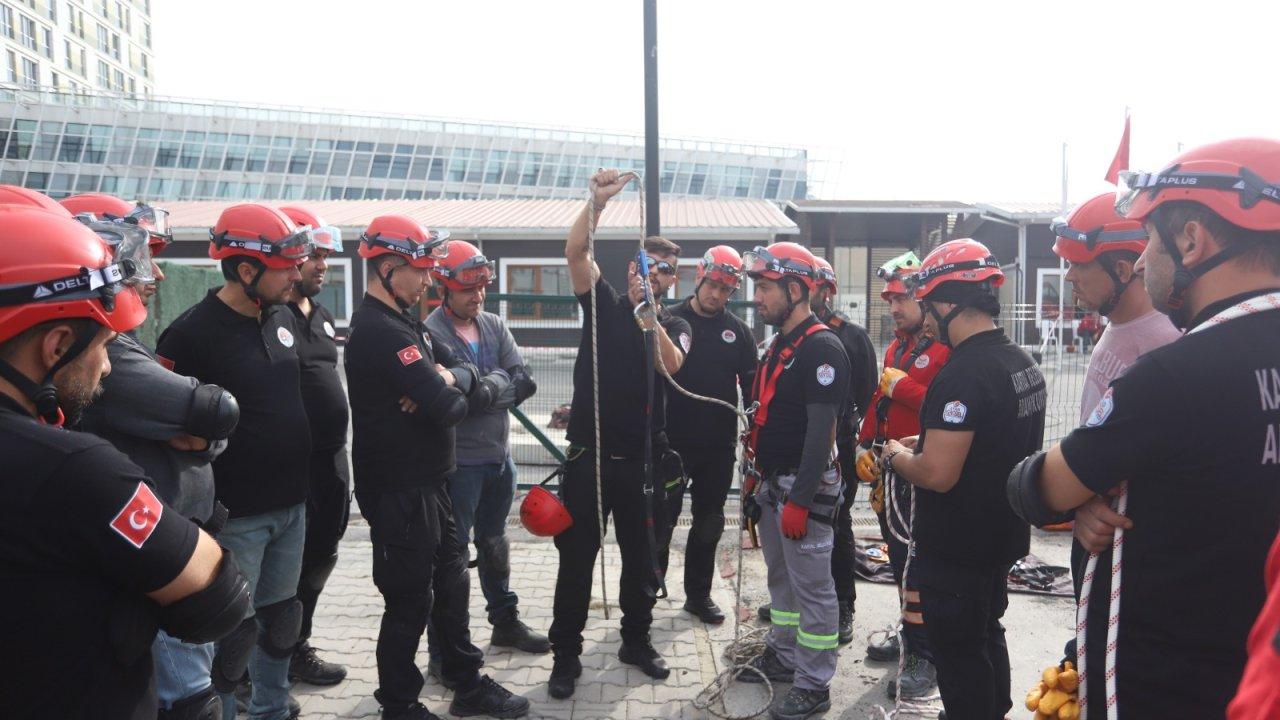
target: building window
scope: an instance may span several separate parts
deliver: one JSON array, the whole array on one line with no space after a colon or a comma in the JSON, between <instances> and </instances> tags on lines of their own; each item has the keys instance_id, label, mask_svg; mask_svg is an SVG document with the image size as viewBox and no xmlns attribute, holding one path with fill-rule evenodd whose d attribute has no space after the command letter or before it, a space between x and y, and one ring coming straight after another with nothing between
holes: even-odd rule
<instances>
[{"instance_id":1,"label":"building window","mask_svg":"<svg viewBox=\"0 0 1280 720\"><path fill-rule=\"evenodd\" d=\"M38 66L36 62L23 56L21 59L21 75L18 81L24 86L28 88L34 89L39 86L39 81Z\"/></svg>"},{"instance_id":2,"label":"building window","mask_svg":"<svg viewBox=\"0 0 1280 720\"><path fill-rule=\"evenodd\" d=\"M6 38L14 39L14 19L13 10L7 6L0 5L0 30Z\"/></svg>"},{"instance_id":3,"label":"building window","mask_svg":"<svg viewBox=\"0 0 1280 720\"><path fill-rule=\"evenodd\" d=\"M15 52L10 50L7 53L6 81L12 83L16 83L18 78L17 61L17 57Z\"/></svg>"},{"instance_id":4,"label":"building window","mask_svg":"<svg viewBox=\"0 0 1280 720\"><path fill-rule=\"evenodd\" d=\"M42 49L45 56L52 60L54 56L54 43L52 30L44 27L42 30L44 40Z\"/></svg>"},{"instance_id":5,"label":"building window","mask_svg":"<svg viewBox=\"0 0 1280 720\"><path fill-rule=\"evenodd\" d=\"M110 43L110 34L106 27L100 24L97 27L97 46L99 51L104 54L109 54L111 50Z\"/></svg>"},{"instance_id":6,"label":"building window","mask_svg":"<svg viewBox=\"0 0 1280 720\"><path fill-rule=\"evenodd\" d=\"M20 41L23 46L31 50L37 50L36 31L36 24L34 20L23 15L20 15Z\"/></svg>"},{"instance_id":7,"label":"building window","mask_svg":"<svg viewBox=\"0 0 1280 720\"><path fill-rule=\"evenodd\" d=\"M98 65L98 85L104 89L110 89L110 69L107 63L103 60L99 60Z\"/></svg>"},{"instance_id":8,"label":"building window","mask_svg":"<svg viewBox=\"0 0 1280 720\"><path fill-rule=\"evenodd\" d=\"M502 315L516 327L575 327L579 321L579 304L573 293L567 263L564 259L546 258L511 258L501 260L503 270L500 279L500 292L518 295L540 295L549 297L548 301L524 300L507 300L502 302Z\"/></svg>"},{"instance_id":9,"label":"building window","mask_svg":"<svg viewBox=\"0 0 1280 720\"><path fill-rule=\"evenodd\" d=\"M144 31L144 43L149 50L152 46L151 31L150 23L143 23Z\"/></svg>"}]
</instances>

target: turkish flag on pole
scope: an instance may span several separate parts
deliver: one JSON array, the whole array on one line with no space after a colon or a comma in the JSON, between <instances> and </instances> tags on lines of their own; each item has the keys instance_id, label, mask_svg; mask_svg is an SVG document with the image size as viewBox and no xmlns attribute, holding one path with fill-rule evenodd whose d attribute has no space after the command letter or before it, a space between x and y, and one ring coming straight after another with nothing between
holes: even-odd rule
<instances>
[{"instance_id":1,"label":"turkish flag on pole","mask_svg":"<svg viewBox=\"0 0 1280 720\"><path fill-rule=\"evenodd\" d=\"M1118 176L1119 172L1127 170L1129 166L1130 134L1130 119L1128 114L1126 113L1124 128L1121 140L1118 148L1105 177L1105 180L1113 184L1118 184Z\"/></svg>"}]
</instances>

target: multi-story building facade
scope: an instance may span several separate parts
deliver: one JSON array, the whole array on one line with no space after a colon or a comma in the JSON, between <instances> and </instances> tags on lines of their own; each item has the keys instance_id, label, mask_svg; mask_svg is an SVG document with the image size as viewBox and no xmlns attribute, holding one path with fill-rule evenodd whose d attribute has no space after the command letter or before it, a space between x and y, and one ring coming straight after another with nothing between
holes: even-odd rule
<instances>
[{"instance_id":1,"label":"multi-story building facade","mask_svg":"<svg viewBox=\"0 0 1280 720\"><path fill-rule=\"evenodd\" d=\"M151 21L150 0L0 0L0 87L33 89L42 87L74 93L104 91L139 96L152 95L155 75Z\"/></svg>"}]
</instances>

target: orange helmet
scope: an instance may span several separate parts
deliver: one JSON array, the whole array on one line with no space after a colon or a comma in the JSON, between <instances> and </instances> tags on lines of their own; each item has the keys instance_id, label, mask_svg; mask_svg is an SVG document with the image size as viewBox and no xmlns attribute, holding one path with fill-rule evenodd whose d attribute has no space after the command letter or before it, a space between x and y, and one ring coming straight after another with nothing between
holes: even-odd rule
<instances>
[{"instance_id":1,"label":"orange helmet","mask_svg":"<svg viewBox=\"0 0 1280 720\"><path fill-rule=\"evenodd\" d=\"M909 251L885 263L877 269L877 276L886 282L881 294L882 300L889 301L891 296L896 294L911 295L906 283L907 278L919 270L921 265L920 261L913 251Z\"/></svg>"},{"instance_id":2,"label":"orange helmet","mask_svg":"<svg viewBox=\"0 0 1280 720\"><path fill-rule=\"evenodd\" d=\"M1125 219L1116 213L1114 193L1103 193L1078 206L1067 216L1053 220L1051 228L1057 237L1053 249L1055 254L1072 263L1086 263L1094 260L1103 253L1115 251L1126 251L1139 255L1144 251L1147 240L1147 233L1139 221Z\"/></svg>"},{"instance_id":3,"label":"orange helmet","mask_svg":"<svg viewBox=\"0 0 1280 720\"><path fill-rule=\"evenodd\" d=\"M696 266L695 281L695 287L700 286L705 279L710 279L736 290L740 285L743 268L743 259L735 249L727 245L719 245L711 248L699 259Z\"/></svg>"},{"instance_id":4,"label":"orange helmet","mask_svg":"<svg viewBox=\"0 0 1280 720\"><path fill-rule=\"evenodd\" d=\"M432 273L448 290L459 291L489 284L494 276L494 263L486 258L474 245L465 241L452 241L447 243L447 253L432 269Z\"/></svg>"},{"instance_id":5,"label":"orange helmet","mask_svg":"<svg viewBox=\"0 0 1280 720\"><path fill-rule=\"evenodd\" d=\"M404 258L414 267L429 269L448 254L448 231L430 230L410 217L398 213L376 217L361 236L361 244L358 251L360 256L367 259L389 254Z\"/></svg>"},{"instance_id":6,"label":"orange helmet","mask_svg":"<svg viewBox=\"0 0 1280 720\"><path fill-rule=\"evenodd\" d=\"M232 205L224 210L210 233L209 257L216 260L242 256L256 260L266 268L281 269L297 266L309 256L313 248L309 227L298 228L290 218L278 209L255 203Z\"/></svg>"},{"instance_id":7,"label":"orange helmet","mask_svg":"<svg viewBox=\"0 0 1280 720\"><path fill-rule=\"evenodd\" d=\"M833 267L827 260L821 257L814 256L817 279L817 288L828 287L834 295L838 291L838 280Z\"/></svg>"},{"instance_id":8,"label":"orange helmet","mask_svg":"<svg viewBox=\"0 0 1280 720\"><path fill-rule=\"evenodd\" d=\"M135 225L149 232L149 243L152 256L158 255L173 241L168 211L140 203L130 203L115 196L104 193L85 193L65 198L58 202L75 216L90 212L96 219Z\"/></svg>"},{"instance_id":9,"label":"orange helmet","mask_svg":"<svg viewBox=\"0 0 1280 720\"><path fill-rule=\"evenodd\" d=\"M312 241L315 247L329 250L336 253L342 252L341 232L339 228L329 224L308 208L294 205L289 205L278 208L283 212L298 226L308 225L312 230Z\"/></svg>"},{"instance_id":10,"label":"orange helmet","mask_svg":"<svg viewBox=\"0 0 1280 720\"><path fill-rule=\"evenodd\" d=\"M539 484L531 489L521 503L520 518L523 526L533 535L544 537L553 537L567 530L573 523L572 517L558 498Z\"/></svg>"},{"instance_id":11,"label":"orange helmet","mask_svg":"<svg viewBox=\"0 0 1280 720\"><path fill-rule=\"evenodd\" d=\"M1005 279L998 261L985 245L975 240L965 238L948 241L936 248L927 255L920 268L910 279L916 299L926 301L943 283L956 282L971 284L988 283L991 288L999 287Z\"/></svg>"},{"instance_id":12,"label":"orange helmet","mask_svg":"<svg viewBox=\"0 0 1280 720\"><path fill-rule=\"evenodd\" d=\"M27 188L13 185L0 185L0 205L21 205L30 206L46 210L69 218L73 214L47 195Z\"/></svg>"},{"instance_id":13,"label":"orange helmet","mask_svg":"<svg viewBox=\"0 0 1280 720\"><path fill-rule=\"evenodd\" d=\"M811 293L815 290L817 281L816 260L812 253L803 246L793 242L778 242L766 247L758 246L743 256L744 271L750 276L779 281L789 277L799 280Z\"/></svg>"}]
</instances>

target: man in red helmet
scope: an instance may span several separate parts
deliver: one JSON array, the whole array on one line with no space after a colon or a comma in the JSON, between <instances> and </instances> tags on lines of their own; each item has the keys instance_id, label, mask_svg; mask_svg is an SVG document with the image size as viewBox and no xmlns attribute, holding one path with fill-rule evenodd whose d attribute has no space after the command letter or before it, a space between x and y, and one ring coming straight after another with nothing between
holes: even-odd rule
<instances>
[{"instance_id":1,"label":"man in red helmet","mask_svg":"<svg viewBox=\"0 0 1280 720\"><path fill-rule=\"evenodd\" d=\"M467 417L457 427L457 468L450 477L448 487L464 558L468 560L473 531L480 582L492 631L490 645L516 648L525 652L544 653L550 651L550 642L519 619L518 596L510 587L510 559L506 525L517 483L516 468L509 449L509 408L519 405L536 391L536 386L515 342L501 317L483 309L487 288L493 277L493 264L475 246L464 241L450 241L447 254L431 271L442 288L442 302L425 321L435 345L448 345L455 355L475 365L481 373L478 388L470 399ZM431 624L428 629L431 657L429 668L439 678L441 653L434 642L437 632Z\"/></svg>"},{"instance_id":2,"label":"man in red helmet","mask_svg":"<svg viewBox=\"0 0 1280 720\"><path fill-rule=\"evenodd\" d=\"M1039 525L1102 494L1125 493L1127 506L1119 588L1094 583L1084 619L1089 714L1101 718L1110 706L1130 717L1222 717L1244 669L1250 623L1264 604L1263 570L1270 545L1280 527L1280 281L1280 141L1239 138L1184 152L1159 174L1125 173L1116 208L1126 219L1142 223L1150 239L1136 266L1154 306L1188 334L1143 356L1113 382L1084 424L1047 452L1031 457L1009 476L1008 496L1017 513ZM1104 684L1109 628L1116 631L1113 697ZM1195 518L1201 533L1187 534L1187 518ZM1117 592L1119 607L1113 618L1110 599ZM1094 576L1112 574L1101 561ZM1173 666L1185 671L1172 675L1160 670Z\"/></svg>"},{"instance_id":3,"label":"man in red helmet","mask_svg":"<svg viewBox=\"0 0 1280 720\"><path fill-rule=\"evenodd\" d=\"M922 431L917 442L889 440L881 451L880 466L915 486L915 519L910 532L917 550L906 573L918 584L929 645L948 718L1001 718L1011 708L1009 656L1000 619L1008 606L1006 583L1009 568L1029 551L1029 528L1004 502L1003 485L1010 469L1042 446L1046 399L1045 380L1031 356L1010 341L994 321L1000 310L997 289L1004 279L997 260L984 245L968 238L946 242L930 252L913 278L916 298L923 304L925 329L951 350L951 357L929 386L920 415Z\"/></svg>"},{"instance_id":4,"label":"man in red helmet","mask_svg":"<svg viewBox=\"0 0 1280 720\"><path fill-rule=\"evenodd\" d=\"M879 451L888 440L917 436L920 432L920 410L929 386L948 359L951 350L925 331L923 309L906 284L906 279L920 269L920 260L910 251L887 262L878 269L878 275L885 283L881 296L888 304L895 327L895 337L886 350L880 383L870 401L870 409L862 424L856 471L860 480L871 484L871 505L876 513L888 551L892 571L905 603L901 618L901 632L888 634L883 641L867 645L867 656L874 660L896 662L905 648L901 674L886 687L891 699L899 692L905 700L930 696L936 688L936 671L932 663L919 591L914 577L905 577L908 546L898 538L910 532L897 521L897 513L886 512L884 479L878 465ZM901 509L908 508L908 484L897 483L892 501Z\"/></svg>"},{"instance_id":5,"label":"man in red helmet","mask_svg":"<svg viewBox=\"0 0 1280 720\"><path fill-rule=\"evenodd\" d=\"M159 338L157 357L174 372L225 388L237 398L242 415L225 451L213 461L216 497L230 514L218 541L241 557L255 605L237 630L217 644L211 679L221 697L226 716L235 711L232 693L248 668L252 691L248 713L256 720L279 720L290 715L288 671L300 626L302 607L296 597L303 545L311 438L301 391L296 328L284 303L300 275L297 267L312 251L309 228L299 228L281 211L258 204L237 204L224 209L211 233L209 256L219 261L226 282L177 318Z\"/></svg>"},{"instance_id":6,"label":"man in red helmet","mask_svg":"<svg viewBox=\"0 0 1280 720\"><path fill-rule=\"evenodd\" d=\"M0 345L0 461L5 465L8 490L0 524L0 610L9 620L6 647L23 648L22 658L8 663L0 681L5 718L155 718L158 710L150 651L157 629L192 643L209 643L237 627L249 605L248 587L233 558L183 514L161 500L143 471L101 437L55 427L76 419L102 389L100 382L112 370L107 349L114 335L132 330L146 315L139 298L127 283L128 273L93 232L69 216L31 207L0 206ZM68 678L76 678L74 691L68 691Z\"/></svg>"},{"instance_id":7,"label":"man in red helmet","mask_svg":"<svg viewBox=\"0 0 1280 720\"><path fill-rule=\"evenodd\" d=\"M651 641L652 610L663 582L660 557L661 541L665 539L664 484L657 479L659 461L669 449L665 428L665 389L655 369L659 361L670 374L678 371L685 358L678 339L691 333L685 320L643 306L646 283L654 298L662 297L675 278L678 246L662 238L648 238L643 245L650 271L645 277L633 261L628 268L628 292L620 295L601 273L588 242L589 232L608 202L634 177L612 169L599 171L591 178L591 207L585 208L569 231L565 249L572 285L583 311L584 325L573 375L572 411L566 437L570 445L560 492L573 524L554 538L560 561L549 637L555 657L547 691L557 700L571 697L582 670L580 657L593 579L592 567L600 550L601 533L597 511L600 506L606 519L611 515L624 566L617 599L622 611L620 661L637 667L650 678L665 679L671 672ZM653 332L657 361L646 362L646 332ZM598 356L593 358L590 315L595 312ZM646 428L647 380L653 380L653 403ZM644 468L647 460L655 468L653 485L649 487ZM593 363L599 374L599 398L594 398ZM594 452L598 441L601 451L598 463ZM601 496L597 499L597 464ZM599 429L593 410L599 406Z\"/></svg>"},{"instance_id":8,"label":"man in red helmet","mask_svg":"<svg viewBox=\"0 0 1280 720\"><path fill-rule=\"evenodd\" d=\"M691 500L692 520L685 549L684 585L685 593L684 610L709 624L724 623L725 616L710 596L717 546L724 528L724 505L733 479L739 430L737 417L727 409L672 393L669 398L668 431L672 447L680 454ZM710 248L698 261L693 293L671 311L691 325L692 343L682 367L674 378L681 386L694 393L738 405L739 390L748 404L756 360L756 345L748 325L725 308L743 280L741 255L730 246L721 245ZM678 484L667 488L670 527L674 527L682 508L685 489Z\"/></svg>"},{"instance_id":9,"label":"man in red helmet","mask_svg":"<svg viewBox=\"0 0 1280 720\"><path fill-rule=\"evenodd\" d=\"M839 416L848 401L849 361L839 338L813 314L810 302L819 282L816 259L805 247L789 241L753 249L744 256L744 270L755 282L755 307L764 322L779 329L754 374L752 400L758 403L746 441L744 509L756 519L768 572L771 627L765 652L751 664L771 681L794 682L792 689L769 707L773 720L800 720L830 708L829 686L835 672L839 639L839 605L831 570L831 556L843 486L835 459ZM759 683L756 673L745 673L739 679Z\"/></svg>"},{"instance_id":10,"label":"man in red helmet","mask_svg":"<svg viewBox=\"0 0 1280 720\"><path fill-rule=\"evenodd\" d=\"M435 717L417 700L425 681L414 660L429 618L437 632L434 645L442 654L441 677L455 692L449 713L461 716L519 717L527 713L530 704L479 673L483 655L471 642L468 624L469 581L462 541L457 532L447 486L448 477L456 470L455 427L467 416L469 400L486 391L476 367L456 356L448 344L434 342L423 323L410 312L431 285L431 269L448 253L447 232L431 230L404 214L375 217L361 237L359 253L367 261L368 291L352 318L345 359L353 427L352 457L356 500L369 525L373 554L373 578L385 602L377 646L378 688L375 694L385 720L428 720Z\"/></svg>"},{"instance_id":11,"label":"man in red helmet","mask_svg":"<svg viewBox=\"0 0 1280 720\"><path fill-rule=\"evenodd\" d=\"M286 306L293 316L300 365L302 397L311 429L311 449L304 544L297 596L303 608L298 644L290 660L290 680L323 686L336 684L346 678L346 667L323 660L309 642L314 614L320 594L337 562L339 542L346 530L349 515L350 471L346 444L349 415L347 398L337 366L336 317L316 299L325 284L329 256L342 250L340 229L329 225L304 206L280 206L280 210L298 225L310 227L314 249L299 267L300 279L294 283Z\"/></svg>"}]
</instances>

